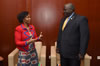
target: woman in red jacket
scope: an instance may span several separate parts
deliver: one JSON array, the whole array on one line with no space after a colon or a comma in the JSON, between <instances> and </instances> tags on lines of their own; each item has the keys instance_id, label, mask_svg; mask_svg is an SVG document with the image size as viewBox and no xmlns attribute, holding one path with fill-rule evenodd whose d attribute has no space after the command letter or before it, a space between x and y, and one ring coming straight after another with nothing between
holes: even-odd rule
<instances>
[{"instance_id":1,"label":"woman in red jacket","mask_svg":"<svg viewBox=\"0 0 100 66\"><path fill-rule=\"evenodd\" d=\"M36 51L34 42L40 39L41 39L42 35L43 36L41 32L38 38L37 35L35 31L35 27L32 25L30 25L30 21L31 19L29 13L27 11L23 11L25 12L21 12L20 15L19 13L17 17L19 22L22 23L20 25L16 27L15 32L15 41L16 45L19 50L18 62L17 66L38 66L38 59L37 52Z\"/></svg>"}]
</instances>

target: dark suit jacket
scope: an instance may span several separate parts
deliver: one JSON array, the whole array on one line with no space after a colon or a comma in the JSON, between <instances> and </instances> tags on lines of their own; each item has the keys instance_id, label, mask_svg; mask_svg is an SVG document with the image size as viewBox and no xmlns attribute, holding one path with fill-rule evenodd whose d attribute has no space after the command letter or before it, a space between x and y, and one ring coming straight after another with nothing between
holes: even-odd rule
<instances>
[{"instance_id":1,"label":"dark suit jacket","mask_svg":"<svg viewBox=\"0 0 100 66\"><path fill-rule=\"evenodd\" d=\"M74 58L78 57L79 52L83 57L85 55L87 47L88 47L89 34L88 21L86 17L85 16L81 16L76 14L74 14L66 26L64 30L65 31L62 31L62 27L64 22L66 18L67 17L62 18L61 21L59 31L57 43L57 47L59 50L61 55L66 58Z\"/></svg>"}]
</instances>

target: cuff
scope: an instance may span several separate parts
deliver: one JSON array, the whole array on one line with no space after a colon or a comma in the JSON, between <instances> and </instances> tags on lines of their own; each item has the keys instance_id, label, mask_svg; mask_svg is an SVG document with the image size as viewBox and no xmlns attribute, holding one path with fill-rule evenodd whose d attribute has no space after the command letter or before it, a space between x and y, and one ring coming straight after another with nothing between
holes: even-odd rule
<instances>
[{"instance_id":1,"label":"cuff","mask_svg":"<svg viewBox=\"0 0 100 66\"><path fill-rule=\"evenodd\" d=\"M39 40L39 37L37 37L37 40Z\"/></svg>"},{"instance_id":2,"label":"cuff","mask_svg":"<svg viewBox=\"0 0 100 66\"><path fill-rule=\"evenodd\" d=\"M27 46L27 40L25 43L25 46Z\"/></svg>"}]
</instances>

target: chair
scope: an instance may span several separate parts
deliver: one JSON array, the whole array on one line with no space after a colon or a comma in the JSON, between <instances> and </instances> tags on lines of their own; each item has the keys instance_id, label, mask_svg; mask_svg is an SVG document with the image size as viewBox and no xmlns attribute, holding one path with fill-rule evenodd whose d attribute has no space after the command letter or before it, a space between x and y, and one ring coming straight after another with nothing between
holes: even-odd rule
<instances>
[{"instance_id":1,"label":"chair","mask_svg":"<svg viewBox=\"0 0 100 66\"><path fill-rule=\"evenodd\" d=\"M46 46L42 46L42 42L38 41L39 42L35 42L35 46L37 51L39 62L41 64L43 65L41 66L46 66ZM15 48L8 56L8 66L17 66L18 59L18 55L19 49Z\"/></svg>"},{"instance_id":2,"label":"chair","mask_svg":"<svg viewBox=\"0 0 100 66\"><path fill-rule=\"evenodd\" d=\"M60 56L57 52L56 54L56 48L57 42L55 42L55 46L51 46L51 57L50 55L51 62L51 66L57 66L57 64L60 64ZM81 65L79 66L90 66L90 62L92 58L92 57L87 54L85 55L85 59L81 61Z\"/></svg>"}]
</instances>

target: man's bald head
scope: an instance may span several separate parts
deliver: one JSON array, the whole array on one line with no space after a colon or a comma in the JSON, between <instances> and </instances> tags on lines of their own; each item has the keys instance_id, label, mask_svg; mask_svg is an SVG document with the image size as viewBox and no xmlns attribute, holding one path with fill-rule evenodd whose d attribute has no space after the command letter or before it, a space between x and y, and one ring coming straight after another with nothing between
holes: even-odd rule
<instances>
[{"instance_id":1,"label":"man's bald head","mask_svg":"<svg viewBox=\"0 0 100 66\"><path fill-rule=\"evenodd\" d=\"M64 7L64 15L69 17L74 11L75 9L74 5L71 3L67 3L69 4L65 4Z\"/></svg>"},{"instance_id":2,"label":"man's bald head","mask_svg":"<svg viewBox=\"0 0 100 66\"><path fill-rule=\"evenodd\" d=\"M74 11L75 9L74 5L71 3L67 3L69 4L65 4L64 7L68 7L70 9Z\"/></svg>"}]
</instances>

